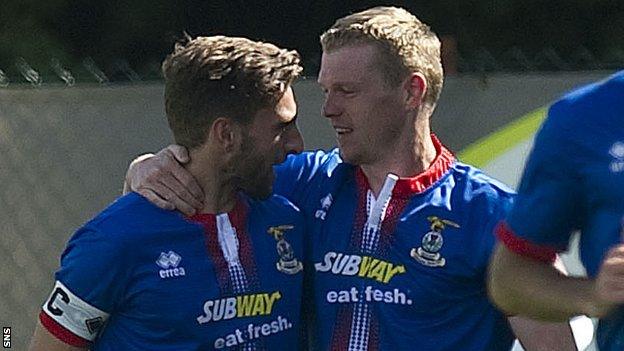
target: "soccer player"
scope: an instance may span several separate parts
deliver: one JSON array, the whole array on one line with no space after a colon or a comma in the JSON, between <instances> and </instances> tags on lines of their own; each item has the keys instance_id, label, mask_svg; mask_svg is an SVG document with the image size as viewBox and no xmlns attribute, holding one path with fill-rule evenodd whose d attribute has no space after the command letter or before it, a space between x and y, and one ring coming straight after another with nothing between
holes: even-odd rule
<instances>
[{"instance_id":1,"label":"soccer player","mask_svg":"<svg viewBox=\"0 0 624 351\"><path fill-rule=\"evenodd\" d=\"M73 234L62 257L53 292L43 306L30 350L75 350L89 348L93 350L296 350L300 345L300 305L302 281L303 217L297 208L283 197L272 195L273 165L283 162L287 154L302 151L302 138L295 123L297 108L290 85L302 70L298 54L269 44L241 38L216 36L195 38L179 44L163 63L166 112L176 142L190 150L186 169L203 191L203 204L196 215L187 218L180 213L162 210L136 193L131 193L119 199Z\"/></svg>"},{"instance_id":2,"label":"soccer player","mask_svg":"<svg viewBox=\"0 0 624 351\"><path fill-rule=\"evenodd\" d=\"M306 273L312 286L308 292L312 301L311 342L313 350L509 350L514 338L507 318L490 303L485 287L486 268L495 239L492 233L494 226L507 212L513 195L509 189L472 167L458 161L430 131L430 120L442 87L443 75L440 60L440 44L434 33L409 12L395 7L377 7L341 18L321 36L323 52L318 82L325 93L323 115L329 119L336 132L339 148L328 152L309 152L290 157L278 167L274 191L292 200L306 214L311 238L307 251L311 264ZM184 160L184 153L176 148L133 162L127 176L129 187L168 207L192 207L189 192L180 181L168 183L168 192L155 195L158 184L152 180L162 177L182 178L182 170L173 159ZM541 325L533 339L522 339L530 350L552 341L559 350L574 349L570 332L566 325ZM520 337L530 335L527 321L513 320Z\"/></svg>"},{"instance_id":3,"label":"soccer player","mask_svg":"<svg viewBox=\"0 0 624 351\"><path fill-rule=\"evenodd\" d=\"M601 318L598 324L597 341L600 351L624 350L624 310L618 306L624 302L624 71L620 71L607 80L586 86L568 94L551 106L547 118L536 137L535 144L524 171L517 199L505 221L496 229L500 241L491 264L490 289L495 302L508 311L547 320L566 320L572 316L580 314ZM566 250L571 232L581 230L580 256L590 278L576 278L561 276L549 266L556 253Z\"/></svg>"}]
</instances>

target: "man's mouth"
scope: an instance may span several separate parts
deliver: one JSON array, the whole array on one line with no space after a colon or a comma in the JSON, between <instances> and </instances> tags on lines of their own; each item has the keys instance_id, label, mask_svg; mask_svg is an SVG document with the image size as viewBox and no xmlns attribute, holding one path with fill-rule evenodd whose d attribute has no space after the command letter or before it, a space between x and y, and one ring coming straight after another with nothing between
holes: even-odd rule
<instances>
[{"instance_id":1,"label":"man's mouth","mask_svg":"<svg viewBox=\"0 0 624 351\"><path fill-rule=\"evenodd\" d=\"M334 129L338 135L342 135L350 133L354 130L353 129L344 127L334 127Z\"/></svg>"}]
</instances>

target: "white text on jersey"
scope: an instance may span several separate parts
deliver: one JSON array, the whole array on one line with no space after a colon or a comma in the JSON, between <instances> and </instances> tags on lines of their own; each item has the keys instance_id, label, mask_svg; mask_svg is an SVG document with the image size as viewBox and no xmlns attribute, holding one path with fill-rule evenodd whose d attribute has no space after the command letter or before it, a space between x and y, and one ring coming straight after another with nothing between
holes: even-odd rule
<instances>
[{"instance_id":1,"label":"white text on jersey","mask_svg":"<svg viewBox=\"0 0 624 351\"><path fill-rule=\"evenodd\" d=\"M382 283L387 283L397 274L405 273L405 267L402 265L396 265L390 262L368 256L352 255L333 252L327 252L324 257L324 261L315 264L316 271L323 272L329 272L349 276L353 276L357 275L360 277L372 279Z\"/></svg>"},{"instance_id":2,"label":"white text on jersey","mask_svg":"<svg viewBox=\"0 0 624 351\"><path fill-rule=\"evenodd\" d=\"M203 314L196 318L199 324L207 323L212 321L227 320L234 318L248 317L262 315L270 315L276 301L281 299L281 294L278 290L272 293L265 293L251 294L206 301L203 307Z\"/></svg>"}]
</instances>

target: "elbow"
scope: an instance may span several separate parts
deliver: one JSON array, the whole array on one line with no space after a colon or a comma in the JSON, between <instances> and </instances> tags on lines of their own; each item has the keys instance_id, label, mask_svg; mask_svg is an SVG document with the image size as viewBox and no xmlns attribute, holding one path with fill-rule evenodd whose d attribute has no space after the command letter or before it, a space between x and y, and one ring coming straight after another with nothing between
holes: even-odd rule
<instances>
[{"instance_id":1,"label":"elbow","mask_svg":"<svg viewBox=\"0 0 624 351\"><path fill-rule=\"evenodd\" d=\"M494 279L491 275L488 284L488 294L491 301L495 306L506 314L511 315L517 314L517 311L515 307L512 302L513 300L510 293L508 289L505 288L505 284L498 279Z\"/></svg>"}]
</instances>

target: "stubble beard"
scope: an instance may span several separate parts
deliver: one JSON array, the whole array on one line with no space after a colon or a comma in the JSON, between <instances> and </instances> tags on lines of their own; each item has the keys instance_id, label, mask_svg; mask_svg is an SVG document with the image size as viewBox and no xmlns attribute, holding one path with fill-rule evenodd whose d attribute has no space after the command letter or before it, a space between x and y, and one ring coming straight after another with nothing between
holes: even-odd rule
<instances>
[{"instance_id":1,"label":"stubble beard","mask_svg":"<svg viewBox=\"0 0 624 351\"><path fill-rule=\"evenodd\" d=\"M238 183L238 188L253 199L261 200L265 200L272 194L273 168L269 166L265 156L255 152L254 145L246 137L246 141L241 148L241 152L235 161L235 165L238 169L237 176Z\"/></svg>"}]
</instances>

